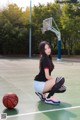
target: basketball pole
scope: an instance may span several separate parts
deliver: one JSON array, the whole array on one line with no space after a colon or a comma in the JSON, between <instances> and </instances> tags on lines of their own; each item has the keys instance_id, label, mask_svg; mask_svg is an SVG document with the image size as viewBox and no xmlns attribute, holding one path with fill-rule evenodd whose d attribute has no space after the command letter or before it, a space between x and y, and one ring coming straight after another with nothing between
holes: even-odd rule
<instances>
[{"instance_id":1,"label":"basketball pole","mask_svg":"<svg viewBox=\"0 0 80 120\"><path fill-rule=\"evenodd\" d=\"M43 34L44 33L46 32L44 31L48 31L49 30L55 33L57 37L58 41L58 55L57 60L60 61L61 59L61 34L59 29L54 19L52 18L54 17L49 17L51 18L48 18L44 20L43 21L43 28L41 29ZM52 25L52 21L53 21L56 27L55 29ZM45 28L46 25L47 30Z\"/></svg>"},{"instance_id":2,"label":"basketball pole","mask_svg":"<svg viewBox=\"0 0 80 120\"><path fill-rule=\"evenodd\" d=\"M29 32L29 58L31 58L31 52L32 40L32 27L31 29L32 25L32 0L30 0L30 17L29 21L30 25Z\"/></svg>"},{"instance_id":3,"label":"basketball pole","mask_svg":"<svg viewBox=\"0 0 80 120\"><path fill-rule=\"evenodd\" d=\"M58 35L57 34L58 42L58 56L57 60L60 61L61 59L61 36L60 31Z\"/></svg>"},{"instance_id":4,"label":"basketball pole","mask_svg":"<svg viewBox=\"0 0 80 120\"><path fill-rule=\"evenodd\" d=\"M54 28L50 28L47 30L49 30L55 33L57 37L58 41L58 54L57 61L60 61L61 59L61 35L60 31L58 31Z\"/></svg>"},{"instance_id":5,"label":"basketball pole","mask_svg":"<svg viewBox=\"0 0 80 120\"><path fill-rule=\"evenodd\" d=\"M61 34L59 29L53 17L52 19L57 29L53 28L52 29L52 30L56 35L58 39L58 55L57 60L60 61L61 59Z\"/></svg>"}]
</instances>

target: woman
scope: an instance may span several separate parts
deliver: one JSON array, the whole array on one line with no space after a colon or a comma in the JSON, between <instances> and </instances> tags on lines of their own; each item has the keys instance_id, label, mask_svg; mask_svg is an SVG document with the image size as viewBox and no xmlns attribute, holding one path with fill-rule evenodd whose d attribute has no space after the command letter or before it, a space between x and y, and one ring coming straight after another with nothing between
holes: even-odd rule
<instances>
[{"instance_id":1,"label":"woman","mask_svg":"<svg viewBox=\"0 0 80 120\"><path fill-rule=\"evenodd\" d=\"M37 75L36 76L34 80L34 85L35 93L39 96L42 101L43 99L45 103L54 104L60 104L60 101L54 98L54 93L59 92L59 88L60 90L61 88L64 83L64 78L62 77L56 79L56 80L51 76L51 72L52 72L54 68L54 64L52 63L51 48L48 42L44 41L40 43L39 47L40 55L41 55L39 68L40 70L39 74ZM47 92L48 94L48 95L46 98L45 95Z\"/></svg>"}]
</instances>

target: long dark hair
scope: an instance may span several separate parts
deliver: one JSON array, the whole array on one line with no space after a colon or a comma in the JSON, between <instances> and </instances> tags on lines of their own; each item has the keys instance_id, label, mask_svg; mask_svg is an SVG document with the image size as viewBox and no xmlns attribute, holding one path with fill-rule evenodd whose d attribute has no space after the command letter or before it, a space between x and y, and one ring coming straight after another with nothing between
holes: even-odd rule
<instances>
[{"instance_id":1,"label":"long dark hair","mask_svg":"<svg viewBox=\"0 0 80 120\"><path fill-rule=\"evenodd\" d=\"M48 57L47 54L45 52L45 46L46 44L51 48L50 44L46 41L42 41L39 45L40 58L40 65L41 63L42 58L41 60L42 57L46 57L46 59L48 59L51 71L54 67L54 65L52 63L52 55L51 53Z\"/></svg>"},{"instance_id":2,"label":"long dark hair","mask_svg":"<svg viewBox=\"0 0 80 120\"><path fill-rule=\"evenodd\" d=\"M39 45L39 51L41 56L47 56L45 52L45 46L46 44L51 48L49 43L46 41L42 41ZM49 57L52 59L52 55L50 53Z\"/></svg>"}]
</instances>

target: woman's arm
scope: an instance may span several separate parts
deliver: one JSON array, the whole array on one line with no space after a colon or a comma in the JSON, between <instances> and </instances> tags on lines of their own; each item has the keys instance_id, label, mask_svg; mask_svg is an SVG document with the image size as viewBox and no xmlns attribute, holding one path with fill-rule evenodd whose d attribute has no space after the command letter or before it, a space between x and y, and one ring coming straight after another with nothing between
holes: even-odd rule
<instances>
[{"instance_id":1,"label":"woman's arm","mask_svg":"<svg viewBox=\"0 0 80 120\"><path fill-rule=\"evenodd\" d=\"M49 74L49 69L47 68L44 69L46 79L48 80L53 79Z\"/></svg>"}]
</instances>

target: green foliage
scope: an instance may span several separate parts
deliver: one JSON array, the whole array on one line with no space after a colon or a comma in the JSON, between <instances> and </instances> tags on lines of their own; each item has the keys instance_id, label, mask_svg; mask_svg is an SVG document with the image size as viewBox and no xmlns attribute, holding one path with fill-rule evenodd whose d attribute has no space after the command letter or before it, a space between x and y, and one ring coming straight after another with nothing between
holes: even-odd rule
<instances>
[{"instance_id":1,"label":"green foliage","mask_svg":"<svg viewBox=\"0 0 80 120\"><path fill-rule=\"evenodd\" d=\"M62 36L64 49L65 48L69 49L68 50L68 54L70 55L71 54L76 54L76 52L75 52L77 47L78 41L79 43L80 36L79 32L80 28L80 11L78 7L79 7L79 4L75 5L77 4L65 4L62 8L62 15L60 19L61 24L62 28L61 32L62 30L62 34L63 38ZM65 43L66 40L66 45Z\"/></svg>"},{"instance_id":2,"label":"green foliage","mask_svg":"<svg viewBox=\"0 0 80 120\"><path fill-rule=\"evenodd\" d=\"M26 20L24 19L23 20L23 15L24 13L20 10L22 9L20 9L16 6L18 5L12 4L7 7L7 8L0 12L0 35L1 33L0 38L0 48L1 48L0 50L1 54L27 54L28 52L28 28L27 30L28 23L24 21ZM24 18L27 18L26 17L24 14Z\"/></svg>"},{"instance_id":3,"label":"green foliage","mask_svg":"<svg viewBox=\"0 0 80 120\"><path fill-rule=\"evenodd\" d=\"M42 23L44 19L51 17L53 17L59 26L60 26L59 22L61 13L60 5L58 4L47 3L49 4L45 5L47 6L39 4L39 6L34 6L33 11L33 18L32 16L33 20L32 18L33 22L33 32L34 30L33 35L34 40L33 45L35 50L36 48L38 52L38 45L40 41L45 40L49 41L51 45L52 44L54 43L56 47L57 45L57 40L55 34L50 31L48 31L44 34L43 35L41 30L42 26Z\"/></svg>"},{"instance_id":4,"label":"green foliage","mask_svg":"<svg viewBox=\"0 0 80 120\"><path fill-rule=\"evenodd\" d=\"M32 52L33 54L37 54L38 52L38 46L41 40L46 40L51 43L49 44L54 44L54 48L52 49L53 53L53 54L57 54L57 38L55 34L50 31L45 32L45 34L42 34L41 27L42 29L42 24L43 20L47 18L52 17L54 18L61 32L62 44L62 54L69 54L67 55L74 54L80 54L80 8L80 4L68 4L60 5L56 3L47 3L47 5L45 5L39 4L38 6L34 6L32 9L32 24L29 23L30 12L30 8L28 6L25 11L24 11L15 4L12 4L8 5L8 7L0 11L0 54L28 54L29 44L29 29L31 26L32 30Z\"/></svg>"}]
</instances>

